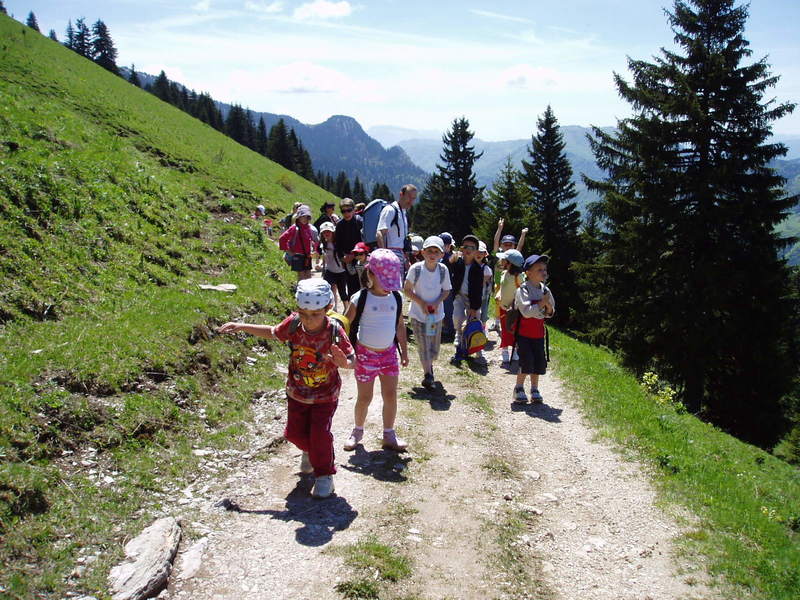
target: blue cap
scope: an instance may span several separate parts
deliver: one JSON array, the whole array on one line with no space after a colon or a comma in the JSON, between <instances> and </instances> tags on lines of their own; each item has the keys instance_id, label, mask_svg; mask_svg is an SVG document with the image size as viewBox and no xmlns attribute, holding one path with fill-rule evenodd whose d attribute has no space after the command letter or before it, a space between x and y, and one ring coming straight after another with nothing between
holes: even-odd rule
<instances>
[{"instance_id":1,"label":"blue cap","mask_svg":"<svg viewBox=\"0 0 800 600\"><path fill-rule=\"evenodd\" d=\"M516 238L512 235L506 235L501 238L500 244L501 243L509 243L516 244L517 242Z\"/></svg>"},{"instance_id":2,"label":"blue cap","mask_svg":"<svg viewBox=\"0 0 800 600\"><path fill-rule=\"evenodd\" d=\"M444 243L444 245L452 244L453 240L452 236L449 232L444 232L439 235L439 236Z\"/></svg>"},{"instance_id":3,"label":"blue cap","mask_svg":"<svg viewBox=\"0 0 800 600\"><path fill-rule=\"evenodd\" d=\"M526 258L523 266L523 270L527 270L531 268L535 263L542 262L547 263L549 260L549 256L545 255L538 255L534 254L529 256Z\"/></svg>"},{"instance_id":4,"label":"blue cap","mask_svg":"<svg viewBox=\"0 0 800 600\"><path fill-rule=\"evenodd\" d=\"M515 249L511 249L507 251L500 252L496 255L498 259L504 259L508 261L517 267L520 268L524 265L525 259L519 251Z\"/></svg>"}]
</instances>

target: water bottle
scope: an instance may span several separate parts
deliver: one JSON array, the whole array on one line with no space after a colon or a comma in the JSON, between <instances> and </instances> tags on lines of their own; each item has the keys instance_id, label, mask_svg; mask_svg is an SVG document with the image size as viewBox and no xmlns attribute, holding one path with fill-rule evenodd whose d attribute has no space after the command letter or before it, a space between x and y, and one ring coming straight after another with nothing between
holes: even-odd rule
<instances>
[{"instance_id":1,"label":"water bottle","mask_svg":"<svg viewBox=\"0 0 800 600\"><path fill-rule=\"evenodd\" d=\"M426 320L426 335L431 336L435 335L436 329L436 317L435 312L431 309L434 307L428 306L428 314Z\"/></svg>"}]
</instances>

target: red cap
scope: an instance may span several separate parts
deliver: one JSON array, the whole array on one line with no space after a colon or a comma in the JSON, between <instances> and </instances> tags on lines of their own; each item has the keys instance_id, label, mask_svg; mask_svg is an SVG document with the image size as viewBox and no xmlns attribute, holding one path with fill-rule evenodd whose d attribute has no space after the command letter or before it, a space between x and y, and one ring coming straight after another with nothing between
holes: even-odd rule
<instances>
[{"instance_id":1,"label":"red cap","mask_svg":"<svg viewBox=\"0 0 800 600\"><path fill-rule=\"evenodd\" d=\"M370 249L369 247L366 243L362 242L358 242L353 248L353 252L362 252L366 254L370 254Z\"/></svg>"}]
</instances>

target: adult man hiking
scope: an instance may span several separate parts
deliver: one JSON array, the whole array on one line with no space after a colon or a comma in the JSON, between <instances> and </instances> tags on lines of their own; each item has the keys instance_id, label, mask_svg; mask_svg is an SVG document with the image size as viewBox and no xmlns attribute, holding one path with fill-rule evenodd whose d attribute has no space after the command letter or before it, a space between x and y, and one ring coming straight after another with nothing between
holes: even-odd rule
<instances>
[{"instance_id":1,"label":"adult man hiking","mask_svg":"<svg viewBox=\"0 0 800 600\"><path fill-rule=\"evenodd\" d=\"M408 223L406 212L415 202L417 195L417 188L411 184L406 184L401 189L398 200L385 206L380 215L377 228L376 241L378 247L391 249L401 260L407 269L406 246L406 239L408 235Z\"/></svg>"}]
</instances>

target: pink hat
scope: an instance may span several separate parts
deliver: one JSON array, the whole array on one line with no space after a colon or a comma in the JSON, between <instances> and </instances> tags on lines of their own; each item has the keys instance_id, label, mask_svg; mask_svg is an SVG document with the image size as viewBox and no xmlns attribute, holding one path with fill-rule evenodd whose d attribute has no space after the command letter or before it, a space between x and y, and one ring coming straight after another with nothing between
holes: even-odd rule
<instances>
[{"instance_id":1,"label":"pink hat","mask_svg":"<svg viewBox=\"0 0 800 600\"><path fill-rule=\"evenodd\" d=\"M367 267L377 279L381 287L387 291L397 291L402 288L403 274L403 265L399 258L393 251L383 248L379 248L371 252L368 260Z\"/></svg>"}]
</instances>

